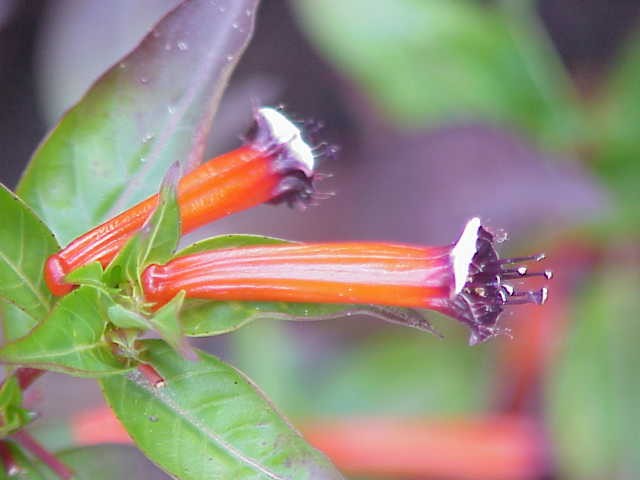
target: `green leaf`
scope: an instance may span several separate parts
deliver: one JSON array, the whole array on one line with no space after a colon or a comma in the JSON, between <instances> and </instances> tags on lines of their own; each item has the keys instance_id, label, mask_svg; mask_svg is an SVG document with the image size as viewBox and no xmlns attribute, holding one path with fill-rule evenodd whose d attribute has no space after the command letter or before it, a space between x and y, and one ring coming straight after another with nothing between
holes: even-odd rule
<instances>
[{"instance_id":1,"label":"green leaf","mask_svg":"<svg viewBox=\"0 0 640 480\"><path fill-rule=\"evenodd\" d=\"M200 352L200 359L197 363L185 361L162 341L150 340L145 342L148 348L149 362L165 380L164 387L154 387L138 372L104 378L101 382L105 397L135 442L148 457L171 475L184 480L210 478L275 479L337 479L342 477L323 455L313 449L278 413L252 382L242 374L213 356Z\"/></svg>"},{"instance_id":2,"label":"green leaf","mask_svg":"<svg viewBox=\"0 0 640 480\"><path fill-rule=\"evenodd\" d=\"M108 320L106 309L111 302L110 298L100 290L90 286L81 286L60 300L47 318L27 335L0 348L0 362L15 364L65 373L78 376L93 377L120 373L128 369L124 359L117 357L112 351L110 343L104 338Z\"/></svg>"},{"instance_id":3,"label":"green leaf","mask_svg":"<svg viewBox=\"0 0 640 480\"><path fill-rule=\"evenodd\" d=\"M259 235L237 234L226 234L201 240L179 251L174 257L180 257L204 251L225 248L232 248L248 246L261 245L283 244L288 243L296 243L287 240L271 237Z\"/></svg>"},{"instance_id":4,"label":"green leaf","mask_svg":"<svg viewBox=\"0 0 640 480\"><path fill-rule=\"evenodd\" d=\"M490 6L471 0L380 0L372 9L370 0L327 0L321 1L305 0L292 3L306 31L320 50L342 70L355 79L378 109L402 126L423 126L426 122L439 123L445 121L474 118L500 123L510 128L517 127L533 135L542 142L556 147L574 143L581 128L573 90L560 61L537 24L534 10L528 5L508 0Z\"/></svg>"},{"instance_id":5,"label":"green leaf","mask_svg":"<svg viewBox=\"0 0 640 480\"><path fill-rule=\"evenodd\" d=\"M168 303L159 309L149 320L149 322L166 342L178 353L191 360L198 359L190 347L184 336L183 329L180 316L186 293L182 291L177 295Z\"/></svg>"},{"instance_id":6,"label":"green leaf","mask_svg":"<svg viewBox=\"0 0 640 480\"><path fill-rule=\"evenodd\" d=\"M0 300L0 319L2 319L2 328L3 337L7 342L21 337L27 334L38 322L30 315L13 304L4 300Z\"/></svg>"},{"instance_id":7,"label":"green leaf","mask_svg":"<svg viewBox=\"0 0 640 480\"><path fill-rule=\"evenodd\" d=\"M103 282L108 286L116 288L124 284L138 285L139 281L140 257L140 253L142 249L142 237L139 235L135 235L127 241L127 242L114 259L108 266L103 275Z\"/></svg>"},{"instance_id":8,"label":"green leaf","mask_svg":"<svg viewBox=\"0 0 640 480\"><path fill-rule=\"evenodd\" d=\"M153 328L148 319L138 313L126 308L122 305L116 303L108 307L107 311L107 315L111 323L118 328L147 330Z\"/></svg>"},{"instance_id":9,"label":"green leaf","mask_svg":"<svg viewBox=\"0 0 640 480\"><path fill-rule=\"evenodd\" d=\"M151 29L140 45L98 79L87 93L62 119L37 150L18 187L18 192L43 219L64 244L107 218L157 191L162 177L171 163L178 160L194 165L200 161L214 112L231 73L251 37L258 0L186 0Z\"/></svg>"},{"instance_id":10,"label":"green leaf","mask_svg":"<svg viewBox=\"0 0 640 480\"><path fill-rule=\"evenodd\" d=\"M638 288L640 277L637 270L623 269L606 270L593 279L577 300L568 339L562 342L564 352L550 371L547 393L547 413L564 478L634 478L633 472L640 472L640 445L638 441L638 427L640 423L640 384L637 380L640 368L638 314L640 303Z\"/></svg>"},{"instance_id":11,"label":"green leaf","mask_svg":"<svg viewBox=\"0 0 640 480\"><path fill-rule=\"evenodd\" d=\"M76 480L102 480L125 479L166 480L167 476L150 462L138 451L134 448L122 445L102 445L96 446L70 449L56 454L57 458L74 471ZM39 468L43 471L45 480L55 480L59 478L41 464Z\"/></svg>"},{"instance_id":12,"label":"green leaf","mask_svg":"<svg viewBox=\"0 0 640 480\"><path fill-rule=\"evenodd\" d=\"M104 270L100 262L96 261L82 266L74 270L65 276L65 280L69 283L76 285L87 284L97 286L102 286L102 278L104 274Z\"/></svg>"},{"instance_id":13,"label":"green leaf","mask_svg":"<svg viewBox=\"0 0 640 480\"><path fill-rule=\"evenodd\" d=\"M138 273L142 267L152 263L166 263L176 251L181 235L181 224L180 209L177 197L177 186L180 179L181 166L174 162L167 174L160 190L158 205L147 224L139 234L142 238L140 257L138 264Z\"/></svg>"},{"instance_id":14,"label":"green leaf","mask_svg":"<svg viewBox=\"0 0 640 480\"><path fill-rule=\"evenodd\" d=\"M207 336L218 335L236 330L256 320L276 319L283 320L316 320L328 317L339 317L341 313L345 314L354 308L352 305L270 302L242 302L238 301L216 302L189 300L180 314L185 334L189 336Z\"/></svg>"},{"instance_id":15,"label":"green leaf","mask_svg":"<svg viewBox=\"0 0 640 480\"><path fill-rule=\"evenodd\" d=\"M52 297L43 281L43 269L46 258L60 248L50 231L27 205L2 185L0 185L0 211L2 215L0 226L0 314L4 319L6 332L10 332L6 339L10 340L27 332L50 311Z\"/></svg>"},{"instance_id":16,"label":"green leaf","mask_svg":"<svg viewBox=\"0 0 640 480\"><path fill-rule=\"evenodd\" d=\"M9 376L4 380L0 389L0 437L3 438L9 434L21 428L33 419L33 415L28 411L22 407L22 392L15 376Z\"/></svg>"},{"instance_id":17,"label":"green leaf","mask_svg":"<svg viewBox=\"0 0 640 480\"><path fill-rule=\"evenodd\" d=\"M179 165L174 163L161 187L159 203L151 217L142 230L131 237L113 260L108 266L101 278L101 282L114 288L127 284L139 287L140 274L144 266L150 263L163 263L170 259L177 247L181 234L179 205L177 199L177 183L179 179L178 173Z\"/></svg>"}]
</instances>

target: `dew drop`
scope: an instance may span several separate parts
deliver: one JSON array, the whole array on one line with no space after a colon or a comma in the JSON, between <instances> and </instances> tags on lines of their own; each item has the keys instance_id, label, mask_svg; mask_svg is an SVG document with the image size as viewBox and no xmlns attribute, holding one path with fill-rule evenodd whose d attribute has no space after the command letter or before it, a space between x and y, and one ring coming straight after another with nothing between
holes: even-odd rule
<instances>
[{"instance_id":1,"label":"dew drop","mask_svg":"<svg viewBox=\"0 0 640 480\"><path fill-rule=\"evenodd\" d=\"M177 48L181 51L185 51L189 48L187 43L183 41L179 41L178 43L177 41Z\"/></svg>"},{"instance_id":2,"label":"dew drop","mask_svg":"<svg viewBox=\"0 0 640 480\"><path fill-rule=\"evenodd\" d=\"M119 64L119 68L122 69L126 69L127 65L126 62L120 62Z\"/></svg>"},{"instance_id":3,"label":"dew drop","mask_svg":"<svg viewBox=\"0 0 640 480\"><path fill-rule=\"evenodd\" d=\"M245 13L247 17L251 17L252 15L252 11L251 9L247 9L246 8Z\"/></svg>"},{"instance_id":4,"label":"dew drop","mask_svg":"<svg viewBox=\"0 0 640 480\"><path fill-rule=\"evenodd\" d=\"M139 82L142 84L148 84L149 82L149 78L145 76L141 76L140 78L139 76Z\"/></svg>"},{"instance_id":5,"label":"dew drop","mask_svg":"<svg viewBox=\"0 0 640 480\"><path fill-rule=\"evenodd\" d=\"M175 107L172 105L168 105L167 108L168 113L170 114L174 114L175 112Z\"/></svg>"},{"instance_id":6,"label":"dew drop","mask_svg":"<svg viewBox=\"0 0 640 480\"><path fill-rule=\"evenodd\" d=\"M224 6L220 6L218 9L220 13L221 12L222 13L226 11L226 8Z\"/></svg>"},{"instance_id":7,"label":"dew drop","mask_svg":"<svg viewBox=\"0 0 640 480\"><path fill-rule=\"evenodd\" d=\"M158 421L158 418L159 417L151 415L153 416L149 416L148 419L150 422L154 422L154 423Z\"/></svg>"},{"instance_id":8,"label":"dew drop","mask_svg":"<svg viewBox=\"0 0 640 480\"><path fill-rule=\"evenodd\" d=\"M237 29L239 28L239 24L237 22L233 22L235 23L232 23L232 28Z\"/></svg>"},{"instance_id":9,"label":"dew drop","mask_svg":"<svg viewBox=\"0 0 640 480\"><path fill-rule=\"evenodd\" d=\"M142 139L142 142L146 144L155 138L155 135L151 133L148 133L144 135Z\"/></svg>"},{"instance_id":10,"label":"dew drop","mask_svg":"<svg viewBox=\"0 0 640 480\"><path fill-rule=\"evenodd\" d=\"M146 157L141 157L139 161L141 162L139 163L144 163L148 160L147 159Z\"/></svg>"},{"instance_id":11,"label":"dew drop","mask_svg":"<svg viewBox=\"0 0 640 480\"><path fill-rule=\"evenodd\" d=\"M226 57L227 61L232 61L234 58L234 56L230 54L231 55L227 55Z\"/></svg>"},{"instance_id":12,"label":"dew drop","mask_svg":"<svg viewBox=\"0 0 640 480\"><path fill-rule=\"evenodd\" d=\"M171 43L167 43L169 42L165 43L164 49L167 51L171 51L172 50L172 46Z\"/></svg>"}]
</instances>

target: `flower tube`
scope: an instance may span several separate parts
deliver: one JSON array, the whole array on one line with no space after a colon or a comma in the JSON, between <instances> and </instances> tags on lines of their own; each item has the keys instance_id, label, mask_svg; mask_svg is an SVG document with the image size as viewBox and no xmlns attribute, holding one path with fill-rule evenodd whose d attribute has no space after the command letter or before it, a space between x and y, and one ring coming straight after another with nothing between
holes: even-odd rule
<instances>
[{"instance_id":1,"label":"flower tube","mask_svg":"<svg viewBox=\"0 0 640 480\"><path fill-rule=\"evenodd\" d=\"M471 343L476 343L499 333L496 326L498 317L506 305L525 303L545 303L548 289L518 291L508 281L538 275L551 279L551 272L529 272L525 266L513 266L517 261L540 261L544 256L500 260L495 249L493 236L474 218L468 222L459 240L452 245L435 247L379 243L336 243L268 245L212 250L179 257L163 265L151 265L143 272L142 281L145 298L160 307L183 290L188 298L219 300L241 300L363 304L375 304L435 310L455 318L471 327L472 332Z\"/></svg>"},{"instance_id":2,"label":"flower tube","mask_svg":"<svg viewBox=\"0 0 640 480\"><path fill-rule=\"evenodd\" d=\"M183 233L187 233L201 226L220 218L265 202L278 203L283 202L302 209L314 199L314 154L312 148L303 140L301 131L279 111L266 107L256 111L254 124L247 135L245 145L235 150L208 161L184 176L178 184L178 200L180 207ZM158 204L158 195L153 195L124 212L96 227L71 242L65 248L49 257L45 266L45 281L53 294L62 295L72 290L73 286L65 282L65 275L79 267L98 260L105 267L117 254L131 236L141 229Z\"/></svg>"}]
</instances>

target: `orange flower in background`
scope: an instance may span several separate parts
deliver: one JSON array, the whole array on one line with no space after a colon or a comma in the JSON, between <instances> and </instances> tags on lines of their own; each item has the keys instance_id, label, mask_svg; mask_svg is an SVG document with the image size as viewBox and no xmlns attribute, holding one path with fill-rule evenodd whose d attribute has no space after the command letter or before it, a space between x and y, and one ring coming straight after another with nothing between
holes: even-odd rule
<instances>
[{"instance_id":1,"label":"orange flower in background","mask_svg":"<svg viewBox=\"0 0 640 480\"><path fill-rule=\"evenodd\" d=\"M300 302L374 304L431 309L448 315L468 325L472 331L470 343L475 344L502 332L497 326L498 317L506 305L529 303L543 304L547 297L547 289L518 291L507 281L513 279L541 275L551 279L551 272L529 272L525 266L511 266L514 262L544 259L543 255L511 259L500 259L495 249L493 236L474 218L468 222L459 240L452 245L435 247L379 243L336 243L271 245L221 249L196 253L177 258L163 265L151 265L143 272L142 281L145 298L158 306L166 303L183 290L187 297L214 300L250 300Z\"/></svg>"},{"instance_id":2,"label":"orange flower in background","mask_svg":"<svg viewBox=\"0 0 640 480\"><path fill-rule=\"evenodd\" d=\"M277 203L285 202L294 207L303 208L315 198L314 179L314 151L303 139L301 130L277 110L266 107L256 110L254 124L247 135L245 145L235 150L210 160L183 177L178 186L178 199L180 207L183 233L187 233L201 226L228 215L267 202ZM72 290L73 286L65 282L65 276L77 268L92 262L99 261L105 266L113 259L128 240L141 229L158 204L158 195L153 195L126 211L107 221L74 240L63 249L50 257L46 262L44 276L49 289L56 295L63 295Z\"/></svg>"}]
</instances>

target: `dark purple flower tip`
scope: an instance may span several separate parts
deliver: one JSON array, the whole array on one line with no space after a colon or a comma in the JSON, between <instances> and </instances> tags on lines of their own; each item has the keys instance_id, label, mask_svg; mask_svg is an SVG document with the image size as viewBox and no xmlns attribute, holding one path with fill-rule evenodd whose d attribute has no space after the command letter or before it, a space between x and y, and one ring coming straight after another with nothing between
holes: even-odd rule
<instances>
[{"instance_id":1,"label":"dark purple flower tip","mask_svg":"<svg viewBox=\"0 0 640 480\"><path fill-rule=\"evenodd\" d=\"M273 157L273 167L275 172L283 177L277 188L270 203L275 204L286 203L292 207L302 210L328 196L315 190L315 182L323 177L315 173L315 162L318 157L335 157L339 149L335 146L323 143L313 147L303 138L307 132L302 130L279 110L269 107L264 107L256 110L254 117L254 123L244 138L255 148Z\"/></svg>"},{"instance_id":2,"label":"dark purple flower tip","mask_svg":"<svg viewBox=\"0 0 640 480\"><path fill-rule=\"evenodd\" d=\"M506 306L531 303L542 304L546 302L548 294L547 287L536 290L518 290L508 281L541 275L547 279L552 279L552 272L547 270L542 272L530 272L526 266L517 264L533 261L538 262L545 258L544 254L524 257L500 259L495 247L495 237L482 226L478 218L473 218L468 222L462 235L452 249L451 254L454 272L455 287L451 297L442 310L468 325L471 330L470 345L477 344L499 334L504 334L509 332L497 326L498 318Z\"/></svg>"}]
</instances>

